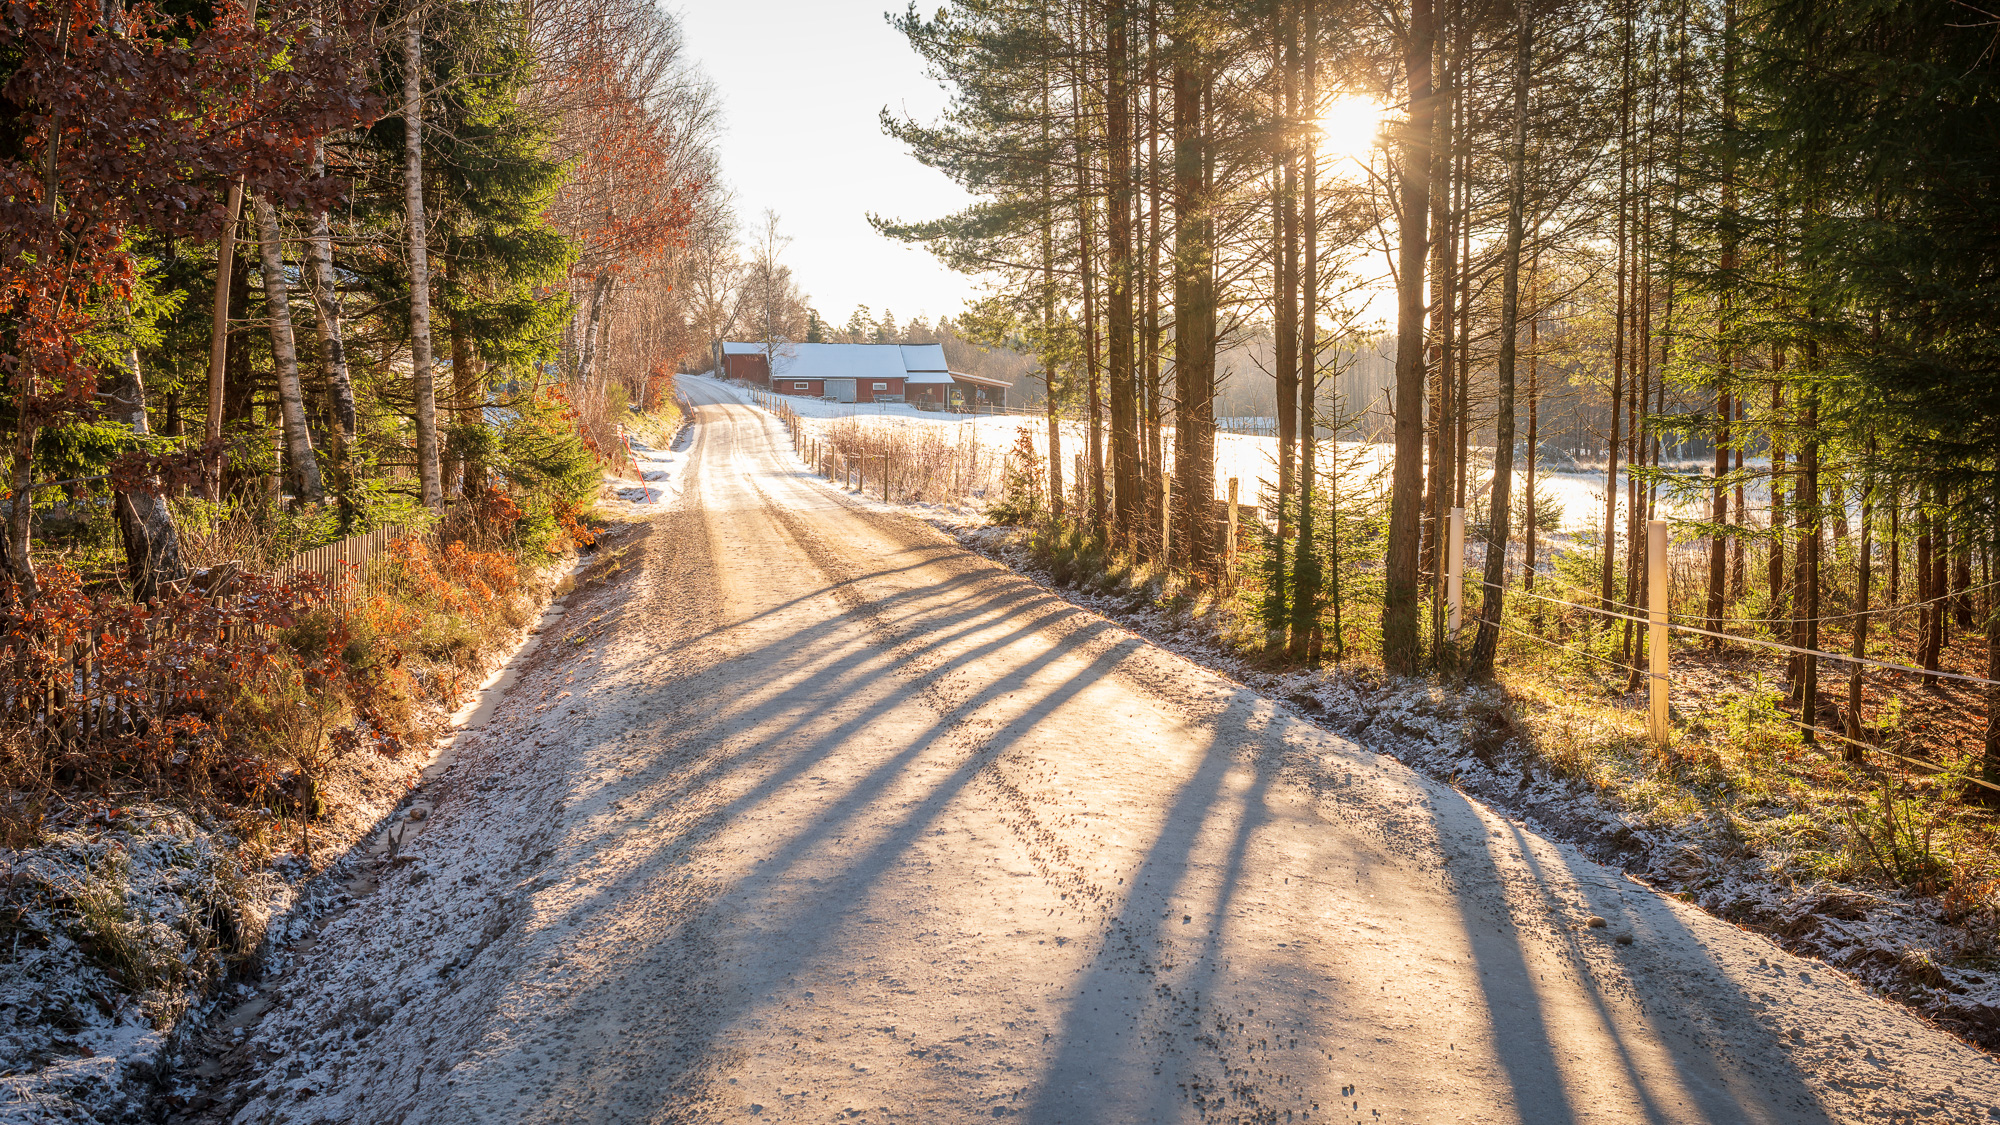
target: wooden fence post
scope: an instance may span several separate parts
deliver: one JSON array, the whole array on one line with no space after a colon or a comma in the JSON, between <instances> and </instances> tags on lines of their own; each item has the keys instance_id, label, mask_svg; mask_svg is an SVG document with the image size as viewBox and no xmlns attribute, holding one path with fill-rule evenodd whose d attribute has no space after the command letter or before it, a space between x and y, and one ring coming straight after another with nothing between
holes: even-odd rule
<instances>
[{"instance_id":1,"label":"wooden fence post","mask_svg":"<svg viewBox=\"0 0 2000 1125\"><path fill-rule=\"evenodd\" d=\"M1455 637L1461 626L1463 601L1464 541L1464 507L1453 507L1450 512L1447 562L1448 632Z\"/></svg>"},{"instance_id":2,"label":"wooden fence post","mask_svg":"<svg viewBox=\"0 0 2000 1125\"><path fill-rule=\"evenodd\" d=\"M1237 557L1239 479L1233 476L1228 478L1227 524L1225 556L1226 564L1226 587L1233 590L1235 585Z\"/></svg>"},{"instance_id":3,"label":"wooden fence post","mask_svg":"<svg viewBox=\"0 0 2000 1125\"><path fill-rule=\"evenodd\" d=\"M1649 733L1656 746L1665 747L1670 739L1669 700L1668 607L1669 583L1667 555L1668 543L1668 522L1663 520L1649 520L1648 525L1648 587L1649 700Z\"/></svg>"}]
</instances>

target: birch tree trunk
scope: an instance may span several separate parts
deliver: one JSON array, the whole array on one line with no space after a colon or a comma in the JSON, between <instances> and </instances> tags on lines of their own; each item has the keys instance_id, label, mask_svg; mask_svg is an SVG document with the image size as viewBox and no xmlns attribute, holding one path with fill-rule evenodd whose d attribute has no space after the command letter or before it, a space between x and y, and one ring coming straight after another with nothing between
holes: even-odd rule
<instances>
[{"instance_id":1,"label":"birch tree trunk","mask_svg":"<svg viewBox=\"0 0 2000 1125\"><path fill-rule=\"evenodd\" d=\"M321 339L324 370L333 398L334 418L344 444L352 440L357 426L355 398L346 358L336 275L334 271L328 213L323 210L315 213L308 254L314 278L313 293L317 323ZM315 175L324 175L324 143L315 144L313 167Z\"/></svg>"},{"instance_id":2,"label":"birch tree trunk","mask_svg":"<svg viewBox=\"0 0 2000 1125\"><path fill-rule=\"evenodd\" d=\"M421 10L411 12L405 30L404 47L405 199L408 229L411 281L412 374L415 403L416 452L421 500L430 508L442 508L442 499L429 300L430 283L427 252L427 237L422 179L422 98L421 94L422 32Z\"/></svg>"},{"instance_id":3,"label":"birch tree trunk","mask_svg":"<svg viewBox=\"0 0 2000 1125\"><path fill-rule=\"evenodd\" d=\"M597 275L593 280L589 309L579 350L579 364L576 383L581 387L588 387L594 375L599 351L598 343L601 332L603 312L614 278L607 270Z\"/></svg>"},{"instance_id":4,"label":"birch tree trunk","mask_svg":"<svg viewBox=\"0 0 2000 1125\"><path fill-rule=\"evenodd\" d=\"M184 580L187 572L180 556L177 527L167 504L159 492L142 489L115 493L114 511L119 521L135 601L145 603ZM138 353L133 348L108 393L108 412L114 420L125 422L136 436L146 436L150 430ZM145 484L157 483L149 477Z\"/></svg>"},{"instance_id":5,"label":"birch tree trunk","mask_svg":"<svg viewBox=\"0 0 2000 1125\"><path fill-rule=\"evenodd\" d=\"M258 229L267 312L270 323L276 379L286 451L298 500L318 504L324 497L321 475L305 417L287 282L283 273L282 244L275 209L267 197L259 196L252 201Z\"/></svg>"}]
</instances>

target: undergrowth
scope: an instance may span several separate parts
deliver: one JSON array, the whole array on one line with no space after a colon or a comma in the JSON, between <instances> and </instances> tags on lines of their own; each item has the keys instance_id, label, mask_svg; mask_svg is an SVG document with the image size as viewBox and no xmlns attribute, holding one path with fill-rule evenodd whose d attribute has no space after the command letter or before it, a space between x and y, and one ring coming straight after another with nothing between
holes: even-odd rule
<instances>
[{"instance_id":1,"label":"undergrowth","mask_svg":"<svg viewBox=\"0 0 2000 1125\"><path fill-rule=\"evenodd\" d=\"M142 606L86 547L98 541L86 528L38 545L36 594L0 582L0 589L0 923L0 1076L31 1070L125 1027L165 1032L201 997L254 955L290 888L354 839L377 814L358 807L400 788L400 778L533 616L550 587L550 563L595 542L588 511L601 482L600 462L581 446L562 402L527 401L512 424L496 427L483 468L467 468L468 481L485 480L441 517L394 511L409 532L356 571L275 577L269 572L297 550L339 536L332 509L291 510L248 502L177 501L191 580Z\"/></svg>"}]
</instances>

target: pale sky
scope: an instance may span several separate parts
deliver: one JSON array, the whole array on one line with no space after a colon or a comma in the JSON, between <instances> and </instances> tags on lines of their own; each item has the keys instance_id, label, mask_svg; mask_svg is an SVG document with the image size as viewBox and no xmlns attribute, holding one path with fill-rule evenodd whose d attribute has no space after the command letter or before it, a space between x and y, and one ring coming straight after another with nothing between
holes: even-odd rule
<instances>
[{"instance_id":1,"label":"pale sky","mask_svg":"<svg viewBox=\"0 0 2000 1125\"><path fill-rule=\"evenodd\" d=\"M887 308L904 324L917 315L956 315L978 289L973 280L943 268L927 251L890 241L869 227L868 212L904 219L934 218L964 207L970 198L945 176L922 165L879 129L881 108L930 121L946 106L946 93L925 77L917 57L883 19L891 0L695 0L682 10L687 48L719 89L723 100L722 168L737 194L738 213L746 225L755 225L766 206L775 209L792 241L782 257L823 318L840 324L857 304L868 304L878 317Z\"/></svg>"}]
</instances>

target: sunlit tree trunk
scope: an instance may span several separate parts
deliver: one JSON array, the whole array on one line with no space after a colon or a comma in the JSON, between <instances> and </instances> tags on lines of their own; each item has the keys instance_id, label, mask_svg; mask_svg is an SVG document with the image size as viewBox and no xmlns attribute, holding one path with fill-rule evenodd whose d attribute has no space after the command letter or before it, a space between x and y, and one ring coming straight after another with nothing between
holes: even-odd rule
<instances>
[{"instance_id":1,"label":"sunlit tree trunk","mask_svg":"<svg viewBox=\"0 0 2000 1125\"><path fill-rule=\"evenodd\" d=\"M1272 507L1276 522L1276 541L1270 556L1268 592L1266 602L1268 643L1275 648L1282 645L1290 619L1289 599L1292 587L1288 549L1294 530L1295 455L1298 427L1297 323L1298 227L1296 181L1299 150L1296 128L1298 117L1298 37L1293 5L1282 5L1277 37L1281 45L1276 61L1280 74L1277 116L1289 126L1281 133L1272 172L1274 255L1274 375L1276 402L1277 496Z\"/></svg>"},{"instance_id":2,"label":"sunlit tree trunk","mask_svg":"<svg viewBox=\"0 0 2000 1125\"><path fill-rule=\"evenodd\" d=\"M1872 577L1872 540L1875 484L1872 465L1876 455L1875 440L1872 433L1868 439L1867 460L1870 465L1863 476L1855 601L1855 615L1852 632L1851 654L1857 657L1865 656L1870 624L1869 614ZM1866 734L1863 720L1863 665L1855 663L1850 670L1845 723L1848 738L1862 740ZM1863 760L1860 747L1850 745L1845 750L1846 759L1857 764Z\"/></svg>"},{"instance_id":3,"label":"sunlit tree trunk","mask_svg":"<svg viewBox=\"0 0 2000 1125\"><path fill-rule=\"evenodd\" d=\"M421 502L430 508L441 508L443 503L440 469L431 330L427 235L422 177L422 11L420 7L407 14L403 48L403 81L405 140L404 188L411 278L411 315L412 383L415 400L416 455Z\"/></svg>"}]
</instances>

